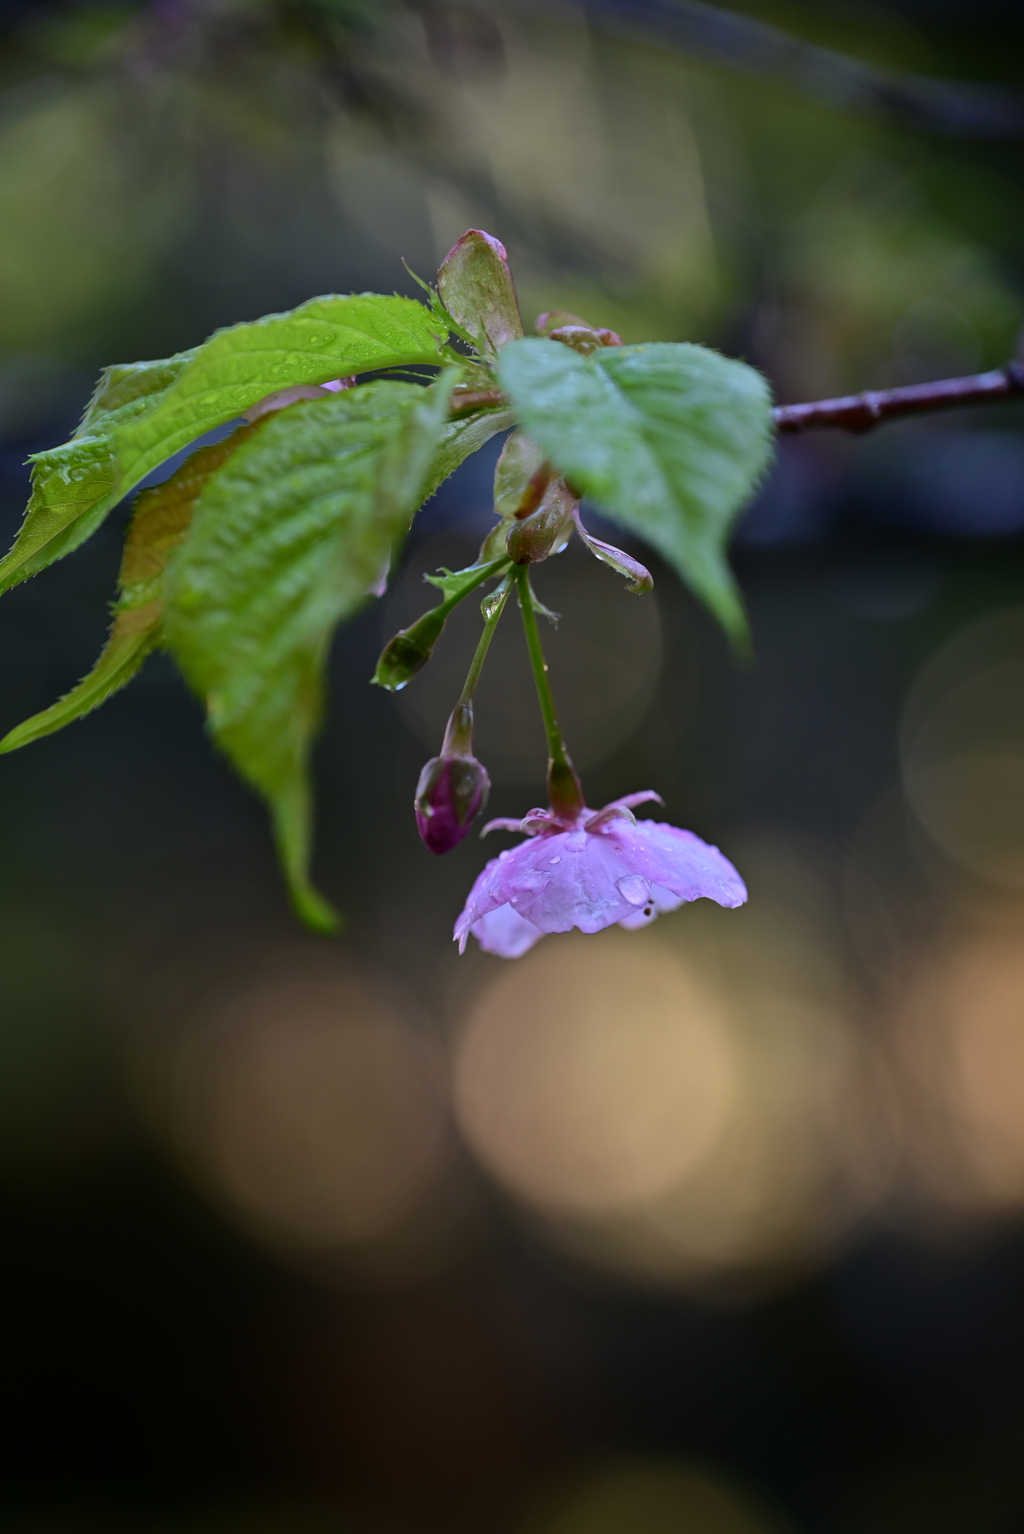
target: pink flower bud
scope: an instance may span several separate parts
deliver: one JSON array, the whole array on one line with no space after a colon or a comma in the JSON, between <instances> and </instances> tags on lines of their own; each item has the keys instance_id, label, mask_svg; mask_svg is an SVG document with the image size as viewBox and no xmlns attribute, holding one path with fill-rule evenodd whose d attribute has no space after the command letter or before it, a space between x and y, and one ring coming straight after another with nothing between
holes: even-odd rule
<instances>
[{"instance_id":1,"label":"pink flower bud","mask_svg":"<svg viewBox=\"0 0 1024 1534\"><path fill-rule=\"evenodd\" d=\"M474 818L486 803L490 790L490 780L485 767L475 757L454 755L433 758L425 764L418 781L414 805L418 831L423 842L433 853L440 855L454 848L467 834Z\"/></svg>"}]
</instances>

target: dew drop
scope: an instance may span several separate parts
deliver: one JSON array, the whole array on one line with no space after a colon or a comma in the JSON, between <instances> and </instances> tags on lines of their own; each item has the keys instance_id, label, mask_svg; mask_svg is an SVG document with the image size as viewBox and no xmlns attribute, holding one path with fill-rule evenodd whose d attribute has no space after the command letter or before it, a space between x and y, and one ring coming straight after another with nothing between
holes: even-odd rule
<instances>
[{"instance_id":1,"label":"dew drop","mask_svg":"<svg viewBox=\"0 0 1024 1534\"><path fill-rule=\"evenodd\" d=\"M616 881L616 886L623 897L629 904L635 907L642 907L646 905L649 899L651 888L650 881L640 875L633 874L622 877Z\"/></svg>"},{"instance_id":2,"label":"dew drop","mask_svg":"<svg viewBox=\"0 0 1024 1534\"><path fill-rule=\"evenodd\" d=\"M538 893L546 886L550 879L550 874L536 869L525 869L516 875L512 881L512 886L518 893L530 895Z\"/></svg>"},{"instance_id":3,"label":"dew drop","mask_svg":"<svg viewBox=\"0 0 1024 1534\"><path fill-rule=\"evenodd\" d=\"M561 860L559 856L554 856L549 859L549 863L552 865L556 865L560 863Z\"/></svg>"}]
</instances>

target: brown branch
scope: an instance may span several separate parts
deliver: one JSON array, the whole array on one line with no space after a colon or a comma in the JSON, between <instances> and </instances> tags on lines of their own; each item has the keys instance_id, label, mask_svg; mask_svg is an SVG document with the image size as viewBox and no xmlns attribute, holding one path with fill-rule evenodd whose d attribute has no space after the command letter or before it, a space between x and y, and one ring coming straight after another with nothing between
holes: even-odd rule
<instances>
[{"instance_id":1,"label":"brown branch","mask_svg":"<svg viewBox=\"0 0 1024 1534\"><path fill-rule=\"evenodd\" d=\"M781 433L795 433L814 428L834 427L860 433L890 418L989 401L1024 393L1024 364L1012 360L1005 367L985 373L878 391L866 391L861 394L834 399L775 407L773 414L776 430Z\"/></svg>"},{"instance_id":2,"label":"brown branch","mask_svg":"<svg viewBox=\"0 0 1024 1534\"><path fill-rule=\"evenodd\" d=\"M832 427L860 433L890 418L991 401L1024 394L1024 363L1011 361L1002 368L984 373L819 401L778 406L773 409L774 428L780 433L798 433L810 429ZM453 417L476 410L508 405L507 398L498 389L456 388L451 398L450 413Z\"/></svg>"}]
</instances>

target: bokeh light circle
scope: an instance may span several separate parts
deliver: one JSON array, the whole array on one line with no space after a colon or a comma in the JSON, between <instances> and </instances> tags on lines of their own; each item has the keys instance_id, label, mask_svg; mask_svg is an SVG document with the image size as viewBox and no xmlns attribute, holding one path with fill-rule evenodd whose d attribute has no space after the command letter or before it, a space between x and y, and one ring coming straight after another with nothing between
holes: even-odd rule
<instances>
[{"instance_id":1,"label":"bokeh light circle","mask_svg":"<svg viewBox=\"0 0 1024 1534\"><path fill-rule=\"evenodd\" d=\"M1012 609L986 618L958 633L930 659L912 689L903 714L901 748L904 790L917 820L934 843L956 863L975 875L1015 889L1024 889L1024 609Z\"/></svg>"},{"instance_id":2,"label":"bokeh light circle","mask_svg":"<svg viewBox=\"0 0 1024 1534\"><path fill-rule=\"evenodd\" d=\"M729 1039L714 1006L682 964L666 951L630 949L629 942L571 937L546 944L499 976L476 1003L459 1046L455 1067L456 1112L468 1141L485 1165L515 1192L541 1206L594 1212L644 1201L678 1182L707 1153L729 1111L734 1089L734 1065Z\"/></svg>"},{"instance_id":3,"label":"bokeh light circle","mask_svg":"<svg viewBox=\"0 0 1024 1534\"><path fill-rule=\"evenodd\" d=\"M404 1018L390 996L361 976L312 972L245 986L198 1019L181 1041L171 1093L172 1129L188 1164L243 1221L274 1242L314 1249L371 1241L392 1230L427 1193L443 1169L447 1136L443 1079L438 1060L423 1031Z\"/></svg>"},{"instance_id":4,"label":"bokeh light circle","mask_svg":"<svg viewBox=\"0 0 1024 1534\"><path fill-rule=\"evenodd\" d=\"M905 998L899 1020L897 1041L909 1088L907 1098L914 1111L909 1120L908 1155L933 1204L964 1210L1019 1209L1024 1203L1024 909L1009 904L987 924L982 923L927 953Z\"/></svg>"},{"instance_id":5,"label":"bokeh light circle","mask_svg":"<svg viewBox=\"0 0 1024 1534\"><path fill-rule=\"evenodd\" d=\"M706 1471L667 1459L622 1459L578 1475L572 1484L548 1499L548 1504L529 1517L520 1534L770 1534L780 1526L741 1491Z\"/></svg>"}]
</instances>

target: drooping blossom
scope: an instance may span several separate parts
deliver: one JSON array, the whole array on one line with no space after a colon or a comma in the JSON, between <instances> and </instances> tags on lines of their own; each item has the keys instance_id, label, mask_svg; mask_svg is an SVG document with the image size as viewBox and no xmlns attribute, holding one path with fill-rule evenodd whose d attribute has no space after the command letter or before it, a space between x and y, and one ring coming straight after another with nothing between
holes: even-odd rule
<instances>
[{"instance_id":1,"label":"drooping blossom","mask_svg":"<svg viewBox=\"0 0 1024 1534\"><path fill-rule=\"evenodd\" d=\"M528 840L492 859L476 880L453 932L462 952L471 931L485 951L507 958L520 957L543 935L577 928L590 934L616 923L630 930L648 924L657 915L704 896L726 907L737 907L747 900L746 886L733 866L718 849L686 830L651 820L636 820L631 811L637 804L661 798L650 791L619 798L597 812L584 809L573 822L545 810L532 810L522 822L497 820L484 829L520 830Z\"/></svg>"}]
</instances>

